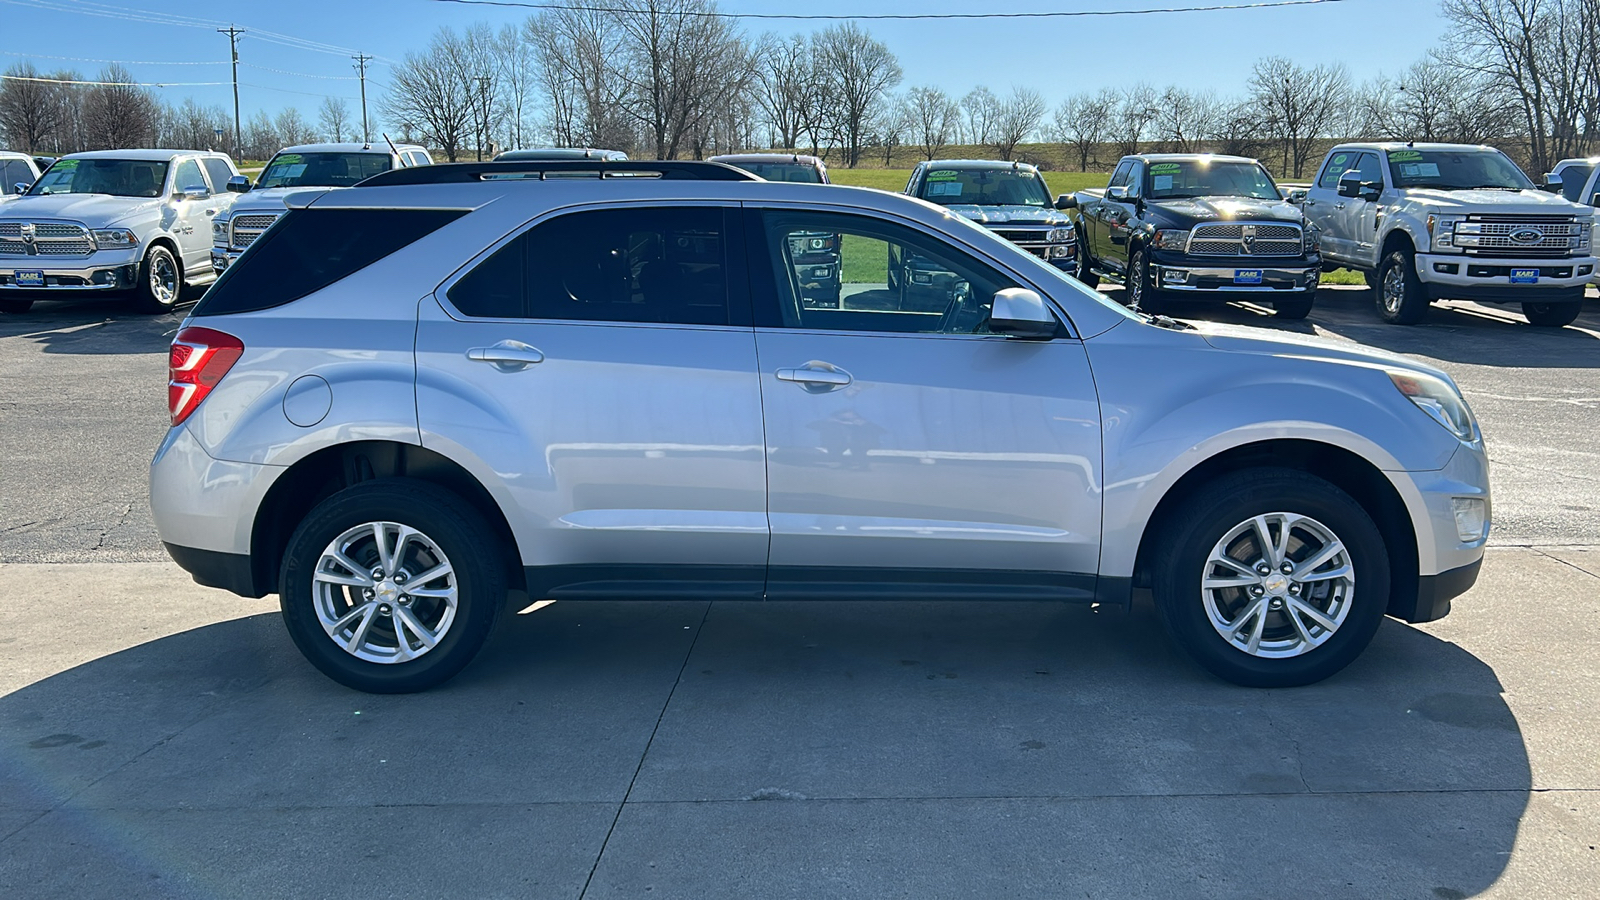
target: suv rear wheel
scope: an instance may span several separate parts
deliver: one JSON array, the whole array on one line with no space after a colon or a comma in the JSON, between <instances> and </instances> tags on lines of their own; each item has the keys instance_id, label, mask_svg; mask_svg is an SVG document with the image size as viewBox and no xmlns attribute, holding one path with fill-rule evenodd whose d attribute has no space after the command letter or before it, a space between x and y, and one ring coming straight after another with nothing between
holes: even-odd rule
<instances>
[{"instance_id":1,"label":"suv rear wheel","mask_svg":"<svg viewBox=\"0 0 1600 900\"><path fill-rule=\"evenodd\" d=\"M291 638L307 659L327 676L348 687L372 693L400 693L427 690L455 676L479 653L507 597L505 547L485 521L456 495L428 483L407 479L378 479L346 488L315 507L291 536L280 572L279 594L283 616Z\"/></svg>"},{"instance_id":2,"label":"suv rear wheel","mask_svg":"<svg viewBox=\"0 0 1600 900\"><path fill-rule=\"evenodd\" d=\"M1229 682L1252 687L1284 687L1314 683L1342 670L1368 645L1382 620L1389 598L1389 559L1379 531L1362 507L1335 485L1304 472L1284 469L1254 469L1226 475L1201 489L1170 517L1154 560L1153 587L1161 619L1173 641L1203 667Z\"/></svg>"},{"instance_id":3,"label":"suv rear wheel","mask_svg":"<svg viewBox=\"0 0 1600 900\"><path fill-rule=\"evenodd\" d=\"M150 248L140 268L135 304L140 312L155 314L170 312L182 294L184 279L181 266L171 252L164 246L158 244Z\"/></svg>"},{"instance_id":4,"label":"suv rear wheel","mask_svg":"<svg viewBox=\"0 0 1600 900\"><path fill-rule=\"evenodd\" d=\"M1541 303L1525 302L1521 304L1525 316L1531 325L1547 327L1563 327L1575 321L1581 311L1582 302L1564 303Z\"/></svg>"},{"instance_id":5,"label":"suv rear wheel","mask_svg":"<svg viewBox=\"0 0 1600 900\"><path fill-rule=\"evenodd\" d=\"M1380 262L1376 292L1376 308L1380 319L1390 324L1410 325L1418 323L1425 317L1428 307L1428 302L1423 285L1415 270L1413 254L1403 249L1389 252Z\"/></svg>"}]
</instances>

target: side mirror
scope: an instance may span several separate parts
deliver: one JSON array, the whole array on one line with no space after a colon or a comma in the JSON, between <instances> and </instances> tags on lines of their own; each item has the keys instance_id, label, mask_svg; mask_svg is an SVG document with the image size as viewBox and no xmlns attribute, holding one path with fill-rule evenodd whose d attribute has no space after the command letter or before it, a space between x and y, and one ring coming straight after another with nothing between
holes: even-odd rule
<instances>
[{"instance_id":1,"label":"side mirror","mask_svg":"<svg viewBox=\"0 0 1600 900\"><path fill-rule=\"evenodd\" d=\"M997 292L993 297L988 325L991 332L1019 339L1047 339L1054 336L1058 327L1058 321L1037 292L1021 288L1008 288Z\"/></svg>"},{"instance_id":2,"label":"side mirror","mask_svg":"<svg viewBox=\"0 0 1600 900\"><path fill-rule=\"evenodd\" d=\"M1111 186L1107 188L1104 194L1104 199L1113 202L1127 202L1129 198L1129 189L1124 185Z\"/></svg>"},{"instance_id":3,"label":"side mirror","mask_svg":"<svg viewBox=\"0 0 1600 900\"><path fill-rule=\"evenodd\" d=\"M1362 183L1358 172L1351 170L1341 175L1337 183L1337 194L1342 197L1354 198L1358 196Z\"/></svg>"},{"instance_id":4,"label":"side mirror","mask_svg":"<svg viewBox=\"0 0 1600 900\"><path fill-rule=\"evenodd\" d=\"M1382 187L1381 183L1375 182L1361 182L1358 189L1358 198L1369 201L1376 201L1381 195L1382 191Z\"/></svg>"},{"instance_id":5,"label":"side mirror","mask_svg":"<svg viewBox=\"0 0 1600 900\"><path fill-rule=\"evenodd\" d=\"M1590 201L1590 206L1600 207L1600 192L1596 192L1598 193L1593 194Z\"/></svg>"},{"instance_id":6,"label":"side mirror","mask_svg":"<svg viewBox=\"0 0 1600 900\"><path fill-rule=\"evenodd\" d=\"M211 196L209 189L202 185L189 185L179 190L175 195L175 199L182 201L189 200L205 199Z\"/></svg>"},{"instance_id":7,"label":"side mirror","mask_svg":"<svg viewBox=\"0 0 1600 900\"><path fill-rule=\"evenodd\" d=\"M1054 208L1058 210L1066 210L1078 208L1078 202L1076 197L1071 194L1062 194L1057 197L1054 203Z\"/></svg>"},{"instance_id":8,"label":"side mirror","mask_svg":"<svg viewBox=\"0 0 1600 900\"><path fill-rule=\"evenodd\" d=\"M1307 189L1302 188L1298 188L1287 191L1284 195L1286 201L1292 204L1299 205L1304 202L1308 194Z\"/></svg>"},{"instance_id":9,"label":"side mirror","mask_svg":"<svg viewBox=\"0 0 1600 900\"><path fill-rule=\"evenodd\" d=\"M1558 173L1553 172L1545 174L1542 190L1553 193L1557 193L1561 192L1563 185L1563 177Z\"/></svg>"},{"instance_id":10,"label":"side mirror","mask_svg":"<svg viewBox=\"0 0 1600 900\"><path fill-rule=\"evenodd\" d=\"M31 188L32 184L31 182L17 182L13 184L14 193L19 195L24 194Z\"/></svg>"},{"instance_id":11,"label":"side mirror","mask_svg":"<svg viewBox=\"0 0 1600 900\"><path fill-rule=\"evenodd\" d=\"M242 175L235 175L230 177L226 184L226 190L230 192L239 193L245 193L251 190L251 183L248 178Z\"/></svg>"}]
</instances>

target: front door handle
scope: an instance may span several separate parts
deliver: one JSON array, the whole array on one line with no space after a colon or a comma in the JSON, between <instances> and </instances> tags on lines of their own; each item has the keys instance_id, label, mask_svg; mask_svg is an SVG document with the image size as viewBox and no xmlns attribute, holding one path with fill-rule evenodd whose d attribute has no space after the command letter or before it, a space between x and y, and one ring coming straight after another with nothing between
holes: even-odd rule
<instances>
[{"instance_id":1,"label":"front door handle","mask_svg":"<svg viewBox=\"0 0 1600 900\"><path fill-rule=\"evenodd\" d=\"M813 360L798 368L779 368L775 374L777 379L799 384L803 389L813 393L822 393L837 390L852 383L852 376L843 369L828 363Z\"/></svg>"},{"instance_id":2,"label":"front door handle","mask_svg":"<svg viewBox=\"0 0 1600 900\"><path fill-rule=\"evenodd\" d=\"M502 372L512 372L521 371L531 365L543 362L545 358L541 351L527 344L512 340L503 340L491 346L472 348L467 351L467 359L489 363Z\"/></svg>"}]
</instances>

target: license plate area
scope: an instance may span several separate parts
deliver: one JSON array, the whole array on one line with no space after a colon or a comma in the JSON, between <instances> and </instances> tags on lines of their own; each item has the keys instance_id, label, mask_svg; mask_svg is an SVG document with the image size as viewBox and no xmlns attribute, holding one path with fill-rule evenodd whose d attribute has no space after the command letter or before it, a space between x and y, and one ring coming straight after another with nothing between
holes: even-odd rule
<instances>
[{"instance_id":1,"label":"license plate area","mask_svg":"<svg viewBox=\"0 0 1600 900\"><path fill-rule=\"evenodd\" d=\"M1509 273L1509 279L1511 284L1534 284L1538 282L1539 278L1539 270L1535 268L1512 268Z\"/></svg>"},{"instance_id":2,"label":"license plate area","mask_svg":"<svg viewBox=\"0 0 1600 900\"><path fill-rule=\"evenodd\" d=\"M1263 281L1263 271L1256 269L1237 269L1234 274L1233 281L1234 284L1248 285L1260 285Z\"/></svg>"},{"instance_id":3,"label":"license plate area","mask_svg":"<svg viewBox=\"0 0 1600 900\"><path fill-rule=\"evenodd\" d=\"M40 270L16 270L13 274L13 284L17 287L27 287L42 288L46 286L44 273Z\"/></svg>"}]
</instances>

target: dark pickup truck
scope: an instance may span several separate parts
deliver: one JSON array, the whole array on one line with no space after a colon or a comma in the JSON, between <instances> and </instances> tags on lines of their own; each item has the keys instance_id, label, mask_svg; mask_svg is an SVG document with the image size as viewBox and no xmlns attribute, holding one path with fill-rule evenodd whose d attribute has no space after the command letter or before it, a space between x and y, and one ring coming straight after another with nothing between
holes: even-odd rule
<instances>
[{"instance_id":1,"label":"dark pickup truck","mask_svg":"<svg viewBox=\"0 0 1600 900\"><path fill-rule=\"evenodd\" d=\"M1322 267L1318 235L1298 208L1286 202L1268 172L1254 159L1206 154L1146 154L1123 157L1113 172L1108 187L1059 196L1055 208L1075 211L1079 240L1074 275L1092 287L1103 274L1126 283L1128 306L1155 312L1165 300L1176 297L1255 301L1270 304L1280 318L1303 319L1312 309Z\"/></svg>"},{"instance_id":2,"label":"dark pickup truck","mask_svg":"<svg viewBox=\"0 0 1600 900\"><path fill-rule=\"evenodd\" d=\"M1071 216L1051 208L1049 190L1036 167L1024 163L989 160L940 160L920 162L910 176L904 193L939 205L990 230L1062 270L1070 272L1074 269L1075 237Z\"/></svg>"}]
</instances>

